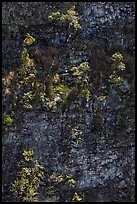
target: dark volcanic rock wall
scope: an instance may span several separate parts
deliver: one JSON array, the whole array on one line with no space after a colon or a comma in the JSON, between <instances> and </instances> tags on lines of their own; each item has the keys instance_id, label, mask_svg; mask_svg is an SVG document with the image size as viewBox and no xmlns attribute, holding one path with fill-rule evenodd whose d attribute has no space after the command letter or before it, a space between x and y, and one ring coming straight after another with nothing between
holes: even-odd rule
<instances>
[{"instance_id":1,"label":"dark volcanic rock wall","mask_svg":"<svg viewBox=\"0 0 137 204\"><path fill-rule=\"evenodd\" d=\"M6 58L4 50L3 63L4 67L9 62L9 66L15 62L16 67L18 60L13 57L12 56L12 52L14 56L16 54L18 59L17 53L21 54L20 53L20 45L23 35L30 29L32 33L38 39L45 39L46 43L50 41L56 46L62 42L60 41L64 41L65 35L62 31L61 35L56 28L55 32L50 26L52 26L48 23L47 18L53 11L58 11L62 6L62 11L65 11L70 5L71 7L71 2L67 4L62 2L55 3L54 6L52 3L30 2L13 2L9 3L7 2L3 2L2 17L2 23L4 28L4 26L8 27L9 35L13 35L12 41L6 38L6 44L4 39L3 42L3 48L6 52ZM128 34L125 36L121 33L121 29L135 18L135 4L131 2L119 2L115 3L109 2L82 2L80 3L75 3L81 19L83 21L82 30L80 34L82 38L86 39L89 38L96 38L100 41L104 42L110 46L114 43L117 43L123 46L127 49L130 49L131 45L129 45L129 41L131 43L134 51L134 40L131 35L127 36ZM13 52L16 49L16 53ZM11 54L10 49L12 50Z\"/></svg>"},{"instance_id":2,"label":"dark volcanic rock wall","mask_svg":"<svg viewBox=\"0 0 137 204\"><path fill-rule=\"evenodd\" d=\"M95 128L94 119L93 100L91 99L84 105L77 102L72 103L68 110L63 113L59 106L55 112L36 110L28 112L21 112L20 119L16 126L4 130L3 135L3 158L2 162L3 174L3 201L8 202L12 200L9 190L10 182L16 177L16 163L18 159L18 154L24 150L34 150L37 159L44 165L47 174L53 171L59 172L60 174L64 172L66 168L69 168L77 183L76 189L85 193L85 200L89 202L96 201L128 201L134 197L135 177L135 167L134 124L134 85L133 76L134 70L130 70L125 79L120 91L112 90L106 98L95 97L94 106L98 112L97 116L103 118L102 126L100 128L100 122L97 117L97 128ZM131 27L127 33L128 28L125 26L134 21L135 15L135 6L133 2L77 2L71 3L60 2L56 3L48 2L2 2L2 17L3 31L8 30L8 36L3 35L3 67L13 71L13 66L18 67L19 63L19 57L22 49L21 44L25 34L29 30L42 46L48 46L43 43L44 39L47 44L56 47L65 46L65 40L66 34L64 30L52 29L47 21L47 17L54 11L59 10L61 6L63 12L71 5L75 4L81 20L83 22L81 30L76 38L84 41L86 46L91 39L95 39L98 44L108 48L117 43L125 52L130 53L134 56L134 33ZM83 61L92 61L87 49L77 52L70 47L70 52L66 58L64 56L65 64L78 64ZM55 198L57 203L59 198Z\"/></svg>"}]
</instances>

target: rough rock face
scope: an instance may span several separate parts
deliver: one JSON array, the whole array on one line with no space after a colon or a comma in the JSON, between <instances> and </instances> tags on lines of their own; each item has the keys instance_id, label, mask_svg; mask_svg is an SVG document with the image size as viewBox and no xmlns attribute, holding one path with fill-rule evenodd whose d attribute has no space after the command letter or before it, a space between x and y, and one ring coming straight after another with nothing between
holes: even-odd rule
<instances>
[{"instance_id":1,"label":"rough rock face","mask_svg":"<svg viewBox=\"0 0 137 204\"><path fill-rule=\"evenodd\" d=\"M9 3L7 2L3 2L2 7L3 7L2 18L2 23L8 25L10 25L13 29L15 33L16 31L15 27L16 28L21 25L30 26L30 25L34 25L45 24L45 21L47 21L47 17L54 9L54 11L59 10L61 5L63 12L70 4L74 5L74 4L70 2L71 3L66 4L62 2L55 3L54 6L51 1L50 3L44 2L45 3L37 2L13 2ZM112 25L114 22L119 20L123 22L128 19L133 20L135 16L135 4L132 2L115 2L117 3L109 2L85 2L79 3L75 2L75 5L78 6L79 13L82 14L81 18L83 18L90 26L87 31L94 29L98 29L100 25L101 27L106 25L107 24ZM36 15L36 18L32 17Z\"/></svg>"},{"instance_id":2,"label":"rough rock face","mask_svg":"<svg viewBox=\"0 0 137 204\"><path fill-rule=\"evenodd\" d=\"M43 46L49 45L62 46L66 39L65 29L61 31L57 28L53 30L51 24L47 21L47 17L54 11L58 11L61 5L63 12L69 7L69 4L61 3L55 3L53 6L52 3L30 2L13 2L9 3L7 2L3 2L2 17L2 21L4 32L6 29L8 33L6 39L3 36L3 66L8 66L9 68L15 66L17 67L19 63L19 58L21 50L21 43L24 36L28 30L31 31L32 35L38 39L38 43L45 41ZM130 2L126 2L126 4L123 2L118 3L106 2L95 2L91 3L87 2L82 3L76 3L76 7L80 15L80 19L82 20L82 29L79 33L80 38L85 39L97 39L97 41L105 43L108 47L116 43L121 46L130 51L131 47L133 53L135 49L135 45L134 36L127 33L124 35L124 31L125 25L133 21L135 17L135 7L134 3ZM12 35L12 41L10 38ZM12 50L12 53L9 51Z\"/></svg>"},{"instance_id":3,"label":"rough rock face","mask_svg":"<svg viewBox=\"0 0 137 204\"><path fill-rule=\"evenodd\" d=\"M120 91L112 90L106 98L95 97L94 105L91 98L84 106L75 101L65 113L59 108L54 112L35 110L28 112L22 112L19 123L13 128L9 128L3 132L3 154L2 152L3 161L2 165L3 171L3 201L9 202L13 199L9 193L10 183L16 176L16 163L18 160L18 154L24 150L33 150L38 160L44 165L47 174L53 171L59 172L61 175L67 167L77 182L76 189L84 193L86 202L99 201L128 201L134 197L135 189L135 156L134 133L135 126L134 115L134 93L132 92L131 83L128 79L125 79ZM60 32L56 29L56 34L49 26L47 22L47 17L53 11L59 10L61 5L63 11L68 5L61 2L53 4L48 2L2 2L2 19L3 27L8 26L10 31L9 38L3 38L3 66L12 69L13 65L17 67L19 63L18 58L21 51L21 41L28 28L37 39L43 39L47 40L49 44L56 46L63 46L65 43L65 31ZM135 16L134 9L135 6L133 2L91 2L75 2L78 11L81 19L84 23L82 29L78 35L83 40L87 43L91 38L96 40L99 43L103 43L108 47L116 42L120 46L126 51L131 52L134 56L134 35L129 33L124 35L124 28L126 21L132 22ZM79 51L74 54L72 49L68 58L66 58L66 63L74 64L83 61L88 61L90 57L87 50ZM48 200L49 202L54 201L59 202L58 197ZM98 114L94 115L93 104L96 109ZM47 198L43 196L42 203ZM100 121L100 114L103 121Z\"/></svg>"}]
</instances>

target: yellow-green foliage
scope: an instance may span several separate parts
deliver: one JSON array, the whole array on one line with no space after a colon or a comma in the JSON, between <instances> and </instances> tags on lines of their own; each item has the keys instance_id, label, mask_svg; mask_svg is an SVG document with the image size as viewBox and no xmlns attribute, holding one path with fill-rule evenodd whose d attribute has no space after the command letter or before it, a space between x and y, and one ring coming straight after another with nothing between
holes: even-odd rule
<instances>
[{"instance_id":1,"label":"yellow-green foliage","mask_svg":"<svg viewBox=\"0 0 137 204\"><path fill-rule=\"evenodd\" d=\"M123 72L125 69L125 65L122 61L123 59L123 55L120 53L118 52L113 54L111 60L112 58L113 63L112 64L112 68L113 72L112 73L109 77L109 80L108 80L110 84L110 87L116 87L121 85L123 81L123 78L119 76L119 72Z\"/></svg>"},{"instance_id":2,"label":"yellow-green foliage","mask_svg":"<svg viewBox=\"0 0 137 204\"><path fill-rule=\"evenodd\" d=\"M76 181L72 178L67 181L69 184L76 185Z\"/></svg>"},{"instance_id":3,"label":"yellow-green foliage","mask_svg":"<svg viewBox=\"0 0 137 204\"><path fill-rule=\"evenodd\" d=\"M24 100L28 100L28 101L33 99L34 97L33 91L28 91L30 92L27 92L23 94L23 98Z\"/></svg>"},{"instance_id":4,"label":"yellow-green foliage","mask_svg":"<svg viewBox=\"0 0 137 204\"><path fill-rule=\"evenodd\" d=\"M115 74L114 72L111 76L110 74L109 81L110 82L112 86L120 86L122 84L123 80L123 78L116 75Z\"/></svg>"},{"instance_id":5,"label":"yellow-green foliage","mask_svg":"<svg viewBox=\"0 0 137 204\"><path fill-rule=\"evenodd\" d=\"M57 107L57 102L53 100L51 100L46 103L46 104L50 109L55 110Z\"/></svg>"},{"instance_id":6,"label":"yellow-green foliage","mask_svg":"<svg viewBox=\"0 0 137 204\"><path fill-rule=\"evenodd\" d=\"M21 55L21 59L23 63L21 68L25 67L26 68L32 67L35 66L34 61L33 59L30 59L28 52L26 48L24 48Z\"/></svg>"},{"instance_id":7,"label":"yellow-green foliage","mask_svg":"<svg viewBox=\"0 0 137 204\"><path fill-rule=\"evenodd\" d=\"M54 109L57 107L57 103L60 103L58 104L63 105L66 101L69 94L71 90L67 85L60 84L58 85L51 85L48 87L48 91L50 96L48 97L50 97L50 101L48 102L47 103L48 107ZM57 99L58 97L58 101Z\"/></svg>"},{"instance_id":8,"label":"yellow-green foliage","mask_svg":"<svg viewBox=\"0 0 137 204\"><path fill-rule=\"evenodd\" d=\"M54 194L58 195L58 194L60 195L65 188L66 190L70 188L71 186L71 189L76 187L77 182L76 181L73 177L73 176L69 174L65 174L69 172L68 169L66 173L65 171L63 175L59 175L58 173L54 172L53 172L49 178L50 178L50 185L48 190L46 190L46 194L48 195L52 195ZM78 202L82 200L82 198L78 193L74 193L73 197L72 198L72 202Z\"/></svg>"},{"instance_id":9,"label":"yellow-green foliage","mask_svg":"<svg viewBox=\"0 0 137 204\"><path fill-rule=\"evenodd\" d=\"M66 11L67 12L63 14L63 13L58 12L54 12L47 18L52 21L52 20L56 20L61 22L65 24L68 24L70 28L71 27L74 27L76 30L81 28L80 24L78 20L79 20L78 14L75 10L75 6L72 7Z\"/></svg>"},{"instance_id":10,"label":"yellow-green foliage","mask_svg":"<svg viewBox=\"0 0 137 204\"><path fill-rule=\"evenodd\" d=\"M13 182L11 186L11 191L15 197L21 201L33 201L35 197L38 193L37 194L37 190L40 184L40 181L45 178L44 174L44 170L43 172L44 167L41 165L40 165L38 161L34 159L33 154L34 154L33 151L24 151L22 154L23 158L22 160L18 162L18 166L20 169L21 170L17 173L17 177Z\"/></svg>"},{"instance_id":11,"label":"yellow-green foliage","mask_svg":"<svg viewBox=\"0 0 137 204\"><path fill-rule=\"evenodd\" d=\"M71 175L67 175L64 173L63 175L59 175L57 172L53 172L50 176L49 178L50 184L49 182L50 187L49 185L49 190L46 190L46 194L50 195L56 193L57 195L60 191L61 193L63 189L67 189L69 186L74 187L75 187L77 183Z\"/></svg>"},{"instance_id":12,"label":"yellow-green foliage","mask_svg":"<svg viewBox=\"0 0 137 204\"><path fill-rule=\"evenodd\" d=\"M10 126L13 124L14 120L14 119L10 117L10 116L5 113L3 115L3 121L5 125Z\"/></svg>"},{"instance_id":13,"label":"yellow-green foliage","mask_svg":"<svg viewBox=\"0 0 137 204\"><path fill-rule=\"evenodd\" d=\"M34 60L30 58L28 51L26 48L23 48L23 50L21 54L21 58L22 64L20 70L21 68L20 72L24 73L22 69L24 68L28 68L35 67L35 65ZM26 36L26 37L23 42L24 42L25 45L31 45L34 41L35 43L36 39L32 37L28 32Z\"/></svg>"},{"instance_id":14,"label":"yellow-green foliage","mask_svg":"<svg viewBox=\"0 0 137 204\"><path fill-rule=\"evenodd\" d=\"M26 109L30 110L34 107L29 103L25 103L24 105L23 103L23 107Z\"/></svg>"},{"instance_id":15,"label":"yellow-green foliage","mask_svg":"<svg viewBox=\"0 0 137 204\"><path fill-rule=\"evenodd\" d=\"M21 104L22 103L24 108L28 109L32 109L31 101L34 99L35 95L33 92L34 91L29 91L25 93L24 92L21 100Z\"/></svg>"},{"instance_id":16,"label":"yellow-green foliage","mask_svg":"<svg viewBox=\"0 0 137 204\"><path fill-rule=\"evenodd\" d=\"M24 48L21 55L21 58L23 62L28 62L30 60L29 55L26 48Z\"/></svg>"},{"instance_id":17,"label":"yellow-green foliage","mask_svg":"<svg viewBox=\"0 0 137 204\"><path fill-rule=\"evenodd\" d=\"M72 202L80 202L82 199L83 198L79 196L77 192L75 192L72 199Z\"/></svg>"},{"instance_id":18,"label":"yellow-green foliage","mask_svg":"<svg viewBox=\"0 0 137 204\"><path fill-rule=\"evenodd\" d=\"M24 77L22 81L19 83L27 85L31 82L32 83L36 77L35 74L31 73L30 73L28 77Z\"/></svg>"},{"instance_id":19,"label":"yellow-green foliage","mask_svg":"<svg viewBox=\"0 0 137 204\"><path fill-rule=\"evenodd\" d=\"M119 62L118 67L119 72L120 71L124 71L125 69L125 64L123 62Z\"/></svg>"},{"instance_id":20,"label":"yellow-green foliage","mask_svg":"<svg viewBox=\"0 0 137 204\"><path fill-rule=\"evenodd\" d=\"M54 19L59 20L60 19L61 13L59 12L53 12L52 15L48 16L48 19L51 20L56 20Z\"/></svg>"},{"instance_id":21,"label":"yellow-green foliage","mask_svg":"<svg viewBox=\"0 0 137 204\"><path fill-rule=\"evenodd\" d=\"M73 73L73 76L75 76L77 81L77 83L81 83L81 84L86 81L86 73L90 68L88 62L83 62L78 66L73 67L70 69Z\"/></svg>"},{"instance_id":22,"label":"yellow-green foliage","mask_svg":"<svg viewBox=\"0 0 137 204\"><path fill-rule=\"evenodd\" d=\"M73 77L72 83L67 82L67 80L61 80L60 75L51 72L46 75L45 79L41 78L36 70L36 65L34 61L34 59L31 59L27 49L25 46L21 54L21 58L22 64L20 68L17 76L18 76L17 88L19 89L18 93L22 93L19 96L19 102L23 107L24 108L29 110L33 108L35 105L33 102L35 101L40 104L43 108L49 109L54 111L58 106L59 105L61 105L62 109L64 109L68 108L71 102L72 95L73 93L74 99L83 98L87 100L88 100L90 96L90 92L88 89L87 72L90 68L88 62L83 62L78 65L78 66L70 68L71 73L69 73L67 77ZM52 17L55 18L61 18L62 21L64 21L63 18L67 18L71 25L72 17L74 15L78 16L77 15L75 11L75 8L73 7L66 12L66 14L62 14L58 12L53 13ZM24 42L25 45L29 45L35 41L35 39L29 34L27 34L25 39ZM75 86L78 90L79 88L78 92L74 93L73 92ZM66 15L67 17L64 16Z\"/></svg>"},{"instance_id":23,"label":"yellow-green foliage","mask_svg":"<svg viewBox=\"0 0 137 204\"><path fill-rule=\"evenodd\" d=\"M79 65L79 69L85 72L85 71L89 70L90 66L89 68L89 63L87 62L83 62Z\"/></svg>"},{"instance_id":24,"label":"yellow-green foliage","mask_svg":"<svg viewBox=\"0 0 137 204\"><path fill-rule=\"evenodd\" d=\"M54 182L55 182L59 183L63 181L63 177L60 175L59 175L55 172L54 171L50 177L50 179Z\"/></svg>"},{"instance_id":25,"label":"yellow-green foliage","mask_svg":"<svg viewBox=\"0 0 137 204\"><path fill-rule=\"evenodd\" d=\"M79 73L81 71L83 73L88 70L89 70L90 67L89 66L88 62L82 62L79 66L75 67L73 67L72 66L71 71L74 71L74 73L76 76L78 71ZM78 73L78 75L79 75L79 74Z\"/></svg>"},{"instance_id":26,"label":"yellow-green foliage","mask_svg":"<svg viewBox=\"0 0 137 204\"><path fill-rule=\"evenodd\" d=\"M121 53L117 52L118 53L113 54L111 60L112 58L113 63L112 66L117 72L117 70L120 71L124 71L125 69L125 65L122 61L123 59L123 55Z\"/></svg>"},{"instance_id":27,"label":"yellow-green foliage","mask_svg":"<svg viewBox=\"0 0 137 204\"><path fill-rule=\"evenodd\" d=\"M123 59L123 57L121 53L117 52L116 54L115 52L112 56L112 60L114 61L118 60L118 61Z\"/></svg>"},{"instance_id":28,"label":"yellow-green foliage","mask_svg":"<svg viewBox=\"0 0 137 204\"><path fill-rule=\"evenodd\" d=\"M26 35L26 37L23 42L24 42L25 45L29 45L33 44L36 40L36 39L32 37L28 32Z\"/></svg>"},{"instance_id":29,"label":"yellow-green foliage","mask_svg":"<svg viewBox=\"0 0 137 204\"><path fill-rule=\"evenodd\" d=\"M33 158L33 151L25 151L21 154L23 155L25 160L27 161L31 161Z\"/></svg>"},{"instance_id":30,"label":"yellow-green foliage","mask_svg":"<svg viewBox=\"0 0 137 204\"><path fill-rule=\"evenodd\" d=\"M73 76L76 76L78 80L82 80L85 76L86 71L89 70L90 66L89 68L88 62L82 62L79 66L75 67L73 67L72 66L71 71L73 71Z\"/></svg>"},{"instance_id":31,"label":"yellow-green foliage","mask_svg":"<svg viewBox=\"0 0 137 204\"><path fill-rule=\"evenodd\" d=\"M91 95L89 90L86 88L84 89L82 89L80 93L80 97L87 100L88 101Z\"/></svg>"},{"instance_id":32,"label":"yellow-green foliage","mask_svg":"<svg viewBox=\"0 0 137 204\"><path fill-rule=\"evenodd\" d=\"M80 65L73 67L70 68L71 73L68 76L71 78L73 75L73 85L68 83L68 84L64 81L61 82L57 85L52 83L52 78L50 84L47 88L49 95L50 101L47 102L48 107L54 109L57 107L57 104L60 104L64 109L65 107L66 109L73 99L80 98L88 100L90 96L90 92L88 88L87 73L87 72L90 68L88 62L81 62Z\"/></svg>"},{"instance_id":33,"label":"yellow-green foliage","mask_svg":"<svg viewBox=\"0 0 137 204\"><path fill-rule=\"evenodd\" d=\"M40 93L40 97L41 101L45 101L46 95L46 93Z\"/></svg>"},{"instance_id":34,"label":"yellow-green foliage","mask_svg":"<svg viewBox=\"0 0 137 204\"><path fill-rule=\"evenodd\" d=\"M54 87L54 93L59 94L61 96L62 100L65 100L68 95L70 91L69 87L65 85L61 84Z\"/></svg>"}]
</instances>

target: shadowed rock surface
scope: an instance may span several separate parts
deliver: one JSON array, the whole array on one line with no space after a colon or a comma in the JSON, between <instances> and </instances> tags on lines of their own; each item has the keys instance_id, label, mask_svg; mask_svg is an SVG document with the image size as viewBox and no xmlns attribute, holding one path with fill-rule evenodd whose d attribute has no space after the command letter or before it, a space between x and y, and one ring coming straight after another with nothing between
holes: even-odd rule
<instances>
[{"instance_id":1,"label":"shadowed rock surface","mask_svg":"<svg viewBox=\"0 0 137 204\"><path fill-rule=\"evenodd\" d=\"M126 70L124 73L124 81L120 89L112 89L106 97L102 97L102 91L97 86L92 93L94 97L87 102L80 100L73 101L65 111L59 106L53 111L43 110L37 103L32 111L25 111L17 106L17 119L14 126L3 129L2 146L2 167L3 197L3 202L10 202L15 201L10 192L10 185L16 176L18 156L23 150L33 150L38 160L44 165L47 176L52 172L57 172L62 175L67 167L77 182L75 189L70 189L70 191L65 191L59 196L48 197L44 194L44 190L39 190L39 201L44 202L52 202L66 201L70 202L73 194L75 190L83 195L84 201L91 202L126 202L134 200L135 188L135 127L134 114L135 110L134 105L134 72L135 42L134 29L135 7L134 2L65 2L2 2L2 27L3 31L2 42L3 67L9 71L18 70L20 63L20 57L22 50L22 42L27 32L31 33L37 40L34 46L38 46L43 52L50 47L57 49L55 56L58 61L56 67L52 72L63 73L67 66L74 66L84 61L88 61L91 69L90 72L96 78L94 71L94 64L99 71L103 69L107 76L107 65L105 68L105 61L106 53L111 56L113 52L120 51L124 53L125 58ZM54 11L60 10L63 12L75 4L79 16L82 24L82 29L77 33L72 42L66 42L66 32L64 28L60 29L58 26L48 22L47 18ZM5 111L9 111L10 107L10 103L7 98L3 98L3 104ZM30 49L30 53L35 58L34 54ZM96 108L96 114L93 112Z\"/></svg>"}]
</instances>

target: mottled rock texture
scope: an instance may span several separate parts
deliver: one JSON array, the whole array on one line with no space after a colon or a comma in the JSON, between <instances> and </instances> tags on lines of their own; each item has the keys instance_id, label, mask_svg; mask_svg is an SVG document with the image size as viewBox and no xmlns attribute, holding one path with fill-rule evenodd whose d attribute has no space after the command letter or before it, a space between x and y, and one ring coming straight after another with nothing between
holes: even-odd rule
<instances>
[{"instance_id":1,"label":"mottled rock texture","mask_svg":"<svg viewBox=\"0 0 137 204\"><path fill-rule=\"evenodd\" d=\"M124 82L119 90L112 90L106 98L100 98L98 95L94 97L94 105L92 98L84 105L75 101L70 106L64 113L59 106L54 112L36 109L26 112L19 109L20 114L18 123L13 127L4 130L3 133L2 145L3 149L2 155L3 185L3 201L8 202L14 200L9 191L11 183L16 176L16 164L18 160L18 155L24 150L34 150L36 157L44 166L47 174L54 171L59 172L61 175L67 167L77 182L76 190L83 193L85 201L89 202L122 201L129 201L134 199L135 189L135 158L134 131L135 127L134 114L134 65L127 61L127 69ZM97 55L91 52L89 42L95 40L98 46L102 46L113 55L113 50L112 46L117 45L116 51L124 51L127 55L130 54L134 59L134 52L135 48L134 41L134 30L135 6L134 2L65 2L2 2L2 23L4 32L2 41L3 61L3 67L5 67L10 71L18 67L20 63L19 59L22 48L22 42L27 31L30 32L37 40L38 45L45 49L49 46L52 46L61 49L67 45L67 53L62 51L61 57L65 65L73 65L78 64L83 61L89 61L91 66L91 70L94 69L93 62L96 63L95 59ZM68 8L74 4L82 22L82 28L74 38L73 45L78 46L77 50L70 44L66 43L66 35L65 30L55 27L48 22L47 17L54 11L60 10L64 12ZM47 198L41 191L42 202L59 201L59 197ZM94 116L93 104L97 111ZM102 124L98 119L101 115ZM65 191L63 200L67 194ZM75 45L75 40L79 41ZM95 121L95 115L98 117ZM70 198L65 198L69 201Z\"/></svg>"}]
</instances>

